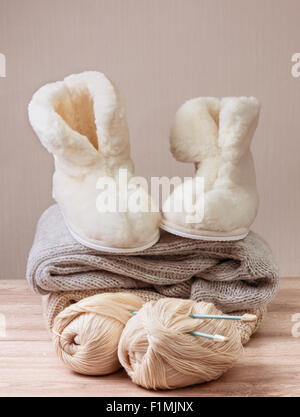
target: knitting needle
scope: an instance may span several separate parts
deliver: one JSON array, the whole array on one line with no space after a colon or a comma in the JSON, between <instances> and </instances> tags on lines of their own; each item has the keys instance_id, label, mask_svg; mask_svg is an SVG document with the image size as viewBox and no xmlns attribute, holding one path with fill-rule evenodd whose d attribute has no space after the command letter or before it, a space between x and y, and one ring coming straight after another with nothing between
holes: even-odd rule
<instances>
[{"instance_id":1,"label":"knitting needle","mask_svg":"<svg viewBox=\"0 0 300 417\"><path fill-rule=\"evenodd\" d=\"M222 315L212 315L192 314L188 315L192 318L198 318L203 319L207 318L212 319L222 319L235 320L239 320L243 322L249 322L254 321L258 318L257 317L256 315L245 313L247 314L242 315L242 316Z\"/></svg>"},{"instance_id":2,"label":"knitting needle","mask_svg":"<svg viewBox=\"0 0 300 417\"><path fill-rule=\"evenodd\" d=\"M207 319L205 318L212 319L222 319L235 320L239 320L243 322L249 322L254 321L258 318L257 317L256 315L245 313L247 314L241 315L243 316L223 315L214 315L194 314L190 314L189 316L192 318ZM133 311L132 310L131 314L135 315L139 312Z\"/></svg>"},{"instance_id":3,"label":"knitting needle","mask_svg":"<svg viewBox=\"0 0 300 417\"><path fill-rule=\"evenodd\" d=\"M215 342L224 342L229 340L229 338L228 337L216 334L215 335L204 333L197 331L191 331L187 333L189 333L193 335L202 337L210 339L214 341ZM133 315L137 315L138 312L136 311L132 311L131 314Z\"/></svg>"}]
</instances>

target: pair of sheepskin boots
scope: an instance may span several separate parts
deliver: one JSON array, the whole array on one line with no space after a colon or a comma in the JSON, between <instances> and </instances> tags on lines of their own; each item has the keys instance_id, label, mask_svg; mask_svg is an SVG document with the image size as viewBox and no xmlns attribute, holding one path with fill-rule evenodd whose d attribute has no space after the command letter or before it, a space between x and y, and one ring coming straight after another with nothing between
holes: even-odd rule
<instances>
[{"instance_id":1,"label":"pair of sheepskin boots","mask_svg":"<svg viewBox=\"0 0 300 417\"><path fill-rule=\"evenodd\" d=\"M45 85L35 93L29 105L29 118L32 126L43 145L53 154L55 161L55 171L53 179L53 195L61 210L67 226L75 239L85 246L98 250L119 253L138 252L154 245L159 240L159 227L182 237L209 240L238 240L246 236L257 212L258 200L254 166L250 145L258 121L260 106L255 97L197 98L187 101L178 110L171 131L171 152L178 161L194 163L196 170L195 176L186 190L195 198L193 183L197 178L204 177L203 200L204 214L198 222L188 220L191 214L184 209L176 211L170 203L185 198L182 190L183 184L176 187L166 200L160 213L146 191L140 191L139 198L145 199L148 210L127 206L127 210L101 211L97 205L99 194L99 178L111 178L118 185L119 171L125 169L128 176L127 190L130 195L134 181L134 166L130 156L129 132L123 102L115 86L101 73L89 71L67 77L62 81Z\"/></svg>"}]
</instances>

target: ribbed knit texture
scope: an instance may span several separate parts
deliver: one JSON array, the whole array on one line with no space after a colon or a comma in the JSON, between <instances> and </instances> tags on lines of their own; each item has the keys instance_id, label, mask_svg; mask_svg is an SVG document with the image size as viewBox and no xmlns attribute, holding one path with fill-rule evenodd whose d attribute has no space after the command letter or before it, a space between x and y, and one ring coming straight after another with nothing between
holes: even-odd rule
<instances>
[{"instance_id":1,"label":"ribbed knit texture","mask_svg":"<svg viewBox=\"0 0 300 417\"><path fill-rule=\"evenodd\" d=\"M27 279L32 289L44 295L52 292L121 289L153 289L162 295L172 297L189 298L199 301L213 302L217 308L224 312L253 309L263 306L272 300L278 288L278 272L270 249L266 242L254 232L250 232L246 238L240 241L224 242L210 242L183 238L162 232L159 242L152 247L142 252L128 255L117 255L98 252L83 246L74 240L65 226L61 213L57 205L53 205L44 212L39 221L33 246L30 252L27 268Z\"/></svg>"}]
</instances>

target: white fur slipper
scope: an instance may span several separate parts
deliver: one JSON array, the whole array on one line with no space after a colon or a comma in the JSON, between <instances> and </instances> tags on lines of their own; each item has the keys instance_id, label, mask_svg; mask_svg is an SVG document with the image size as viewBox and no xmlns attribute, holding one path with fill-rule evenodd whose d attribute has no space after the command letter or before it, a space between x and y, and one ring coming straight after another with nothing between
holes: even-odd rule
<instances>
[{"instance_id":1,"label":"white fur slipper","mask_svg":"<svg viewBox=\"0 0 300 417\"><path fill-rule=\"evenodd\" d=\"M208 97L192 99L183 104L177 112L171 131L171 152L178 161L194 163L196 168L195 176L184 192L183 185L177 186L164 203L163 208L163 219L161 228L178 235L194 239L217 240L236 240L244 238L248 233L250 227L256 216L258 205L258 197L254 165L250 147L251 141L258 122L260 107L257 99L253 97L230 97L221 99ZM199 194L195 194L196 186L196 178L204 178L204 186L202 196L203 209L201 217L193 216L190 209L187 211L183 204L182 210L174 209L174 202L187 197L196 205Z\"/></svg>"},{"instance_id":2,"label":"white fur slipper","mask_svg":"<svg viewBox=\"0 0 300 417\"><path fill-rule=\"evenodd\" d=\"M127 191L132 194L132 189L134 168L130 156L129 133L123 104L118 92L111 82L101 73L89 71L80 74L68 76L62 81L45 85L35 93L29 105L29 118L32 126L41 142L55 158L55 171L53 179L53 195L60 207L66 222L74 238L84 245L97 250L113 252L133 252L142 250L153 245L159 238L159 225L161 216L158 210L142 210L128 202L127 208L120 210L119 206L109 211L99 210L98 197L105 192L105 187L98 186L104 178L110 179L119 187L119 174L121 170L128 176ZM154 205L145 189L139 193L146 205Z\"/></svg>"}]
</instances>

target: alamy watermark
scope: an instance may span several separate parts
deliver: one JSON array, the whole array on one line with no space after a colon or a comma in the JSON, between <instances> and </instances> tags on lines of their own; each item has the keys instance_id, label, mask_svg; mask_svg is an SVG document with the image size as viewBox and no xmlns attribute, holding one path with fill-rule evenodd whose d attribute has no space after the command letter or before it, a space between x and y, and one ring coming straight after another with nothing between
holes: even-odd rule
<instances>
[{"instance_id":1,"label":"alamy watermark","mask_svg":"<svg viewBox=\"0 0 300 417\"><path fill-rule=\"evenodd\" d=\"M6 319L4 314L0 313L0 338L5 338L6 336Z\"/></svg>"},{"instance_id":2,"label":"alamy watermark","mask_svg":"<svg viewBox=\"0 0 300 417\"><path fill-rule=\"evenodd\" d=\"M102 176L97 180L96 188L99 192L96 202L97 210L101 213L108 212L112 213L139 212L160 212L160 206L159 201L163 201L164 212L186 213L186 223L198 223L202 221L204 216L204 177L186 177L182 179L179 177L151 177L151 181L150 190L148 182L145 178L128 175L127 169L119 169L118 173L116 177Z\"/></svg>"},{"instance_id":3,"label":"alamy watermark","mask_svg":"<svg viewBox=\"0 0 300 417\"><path fill-rule=\"evenodd\" d=\"M296 313L292 315L291 320L292 322L296 322L292 327L292 328L291 332L293 337L297 338L300 337L300 313Z\"/></svg>"},{"instance_id":4,"label":"alamy watermark","mask_svg":"<svg viewBox=\"0 0 300 417\"><path fill-rule=\"evenodd\" d=\"M6 58L4 54L2 53L0 53L0 77L6 77Z\"/></svg>"},{"instance_id":5,"label":"alamy watermark","mask_svg":"<svg viewBox=\"0 0 300 417\"><path fill-rule=\"evenodd\" d=\"M300 53L294 53L292 56L291 61L294 63L291 68L291 75L295 78L296 78L300 77Z\"/></svg>"}]
</instances>

